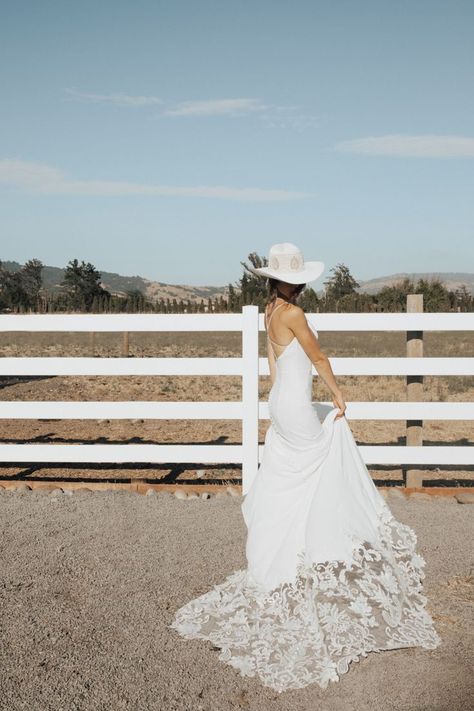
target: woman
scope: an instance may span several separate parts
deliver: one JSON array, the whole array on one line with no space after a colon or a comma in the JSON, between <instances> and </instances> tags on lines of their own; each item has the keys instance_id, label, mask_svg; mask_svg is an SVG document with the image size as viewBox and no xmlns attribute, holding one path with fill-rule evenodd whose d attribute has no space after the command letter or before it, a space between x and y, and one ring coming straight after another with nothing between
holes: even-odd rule
<instances>
[{"instance_id":1,"label":"woman","mask_svg":"<svg viewBox=\"0 0 474 711\"><path fill-rule=\"evenodd\" d=\"M307 282L317 279L325 268L321 262L304 262L302 252L290 242L271 246L268 266L251 270L269 279L273 297L265 312L269 364L272 384L268 402L271 424L267 430L261 464L254 478L247 482L241 510L247 527L247 568L234 572L210 591L184 605L176 612L172 627L184 637L210 640L221 651L218 658L238 669L243 676L258 676L263 684L279 692L317 683L323 688L349 670L349 664L370 652L418 646L434 650L441 642L426 607L427 599L422 593L425 560L416 552L416 536L412 529L396 520L374 485L345 418L345 404L326 355L320 349L316 332L295 300ZM312 365L332 392L334 409L312 404ZM317 410L325 417L321 423Z\"/></svg>"}]
</instances>

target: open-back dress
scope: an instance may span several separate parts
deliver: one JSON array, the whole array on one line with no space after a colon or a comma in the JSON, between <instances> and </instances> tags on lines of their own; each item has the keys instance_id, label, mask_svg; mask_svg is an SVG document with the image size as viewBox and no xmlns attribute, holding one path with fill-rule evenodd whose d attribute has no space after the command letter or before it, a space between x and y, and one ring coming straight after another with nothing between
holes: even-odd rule
<instances>
[{"instance_id":1,"label":"open-back dress","mask_svg":"<svg viewBox=\"0 0 474 711\"><path fill-rule=\"evenodd\" d=\"M416 550L417 536L411 528L395 519L372 480L345 417L336 418L339 408L327 408L312 401L312 363L295 337L275 360L276 376L267 401L271 423L266 432L262 458L257 472L246 483L241 509L247 529L246 568L235 571L208 592L192 600L176 611L171 627L184 638L209 640L220 650L219 659L233 666L244 676L258 676L262 684L280 692L316 683L323 688L349 670L349 665L372 652L419 646L432 651L442 642L427 609L427 599L422 590L425 560Z\"/></svg>"}]
</instances>

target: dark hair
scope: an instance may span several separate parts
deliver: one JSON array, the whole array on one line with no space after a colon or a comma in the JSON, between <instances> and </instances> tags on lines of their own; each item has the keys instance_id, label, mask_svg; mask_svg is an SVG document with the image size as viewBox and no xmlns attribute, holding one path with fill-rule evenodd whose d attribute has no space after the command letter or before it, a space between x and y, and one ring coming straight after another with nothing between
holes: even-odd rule
<instances>
[{"instance_id":1,"label":"dark hair","mask_svg":"<svg viewBox=\"0 0 474 711\"><path fill-rule=\"evenodd\" d=\"M266 281L268 281L268 303L272 303L277 298L277 294L278 284L282 281L275 278L270 278ZM294 287L293 292L289 300L291 303L296 304L298 297L305 287L307 283L298 284L292 285Z\"/></svg>"}]
</instances>

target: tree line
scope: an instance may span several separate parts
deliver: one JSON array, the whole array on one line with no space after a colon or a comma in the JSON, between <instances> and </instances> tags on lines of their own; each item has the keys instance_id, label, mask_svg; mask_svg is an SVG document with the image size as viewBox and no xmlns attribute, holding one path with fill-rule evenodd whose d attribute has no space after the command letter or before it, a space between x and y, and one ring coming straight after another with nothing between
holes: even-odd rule
<instances>
[{"instance_id":1,"label":"tree line","mask_svg":"<svg viewBox=\"0 0 474 711\"><path fill-rule=\"evenodd\" d=\"M222 295L197 302L189 299L163 298L152 300L148 298L138 289L127 291L124 295L112 294L101 285L101 273L89 262L72 260L67 264L58 292L45 289L42 279L43 263L37 259L28 260L18 271L13 272L5 268L0 260L0 313L172 313L239 312L245 304L256 304L262 309L268 299L268 289L265 281L251 272L247 263L242 261L243 273L235 284L229 283L227 287L227 298ZM324 292L320 295L308 284L300 296L299 302L306 312L403 312L406 308L406 295L416 293L424 295L424 310L429 312L472 311L474 298L465 285L455 290L448 290L443 281L437 278L413 280L407 277L392 285L384 287L374 294L361 293L356 290L360 285L345 264L339 263L330 270L331 275L324 283ZM254 252L247 257L252 267L267 266L268 260Z\"/></svg>"}]
</instances>

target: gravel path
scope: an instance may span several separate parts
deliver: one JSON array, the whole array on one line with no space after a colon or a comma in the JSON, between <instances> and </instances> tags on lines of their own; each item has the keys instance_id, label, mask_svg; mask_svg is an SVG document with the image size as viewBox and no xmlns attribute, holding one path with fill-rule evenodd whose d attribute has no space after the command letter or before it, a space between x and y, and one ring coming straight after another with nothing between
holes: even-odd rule
<instances>
[{"instance_id":1,"label":"gravel path","mask_svg":"<svg viewBox=\"0 0 474 711\"><path fill-rule=\"evenodd\" d=\"M324 691L316 685L279 694L261 685L257 677L244 679L235 669L219 661L209 641L185 640L168 628L176 608L222 581L226 575L245 566L245 530L238 497L179 500L169 493L143 496L128 492L77 492L72 495L34 491L0 491L0 626L0 709L7 711L121 711L225 711L230 710L315 711L465 711L474 690L469 673L472 650L473 572L472 550L474 505L456 503L454 499L433 496L433 500L388 498L394 516L413 527L418 537L418 550L427 560L424 588L442 645L435 650L410 649L370 654Z\"/></svg>"}]
</instances>

